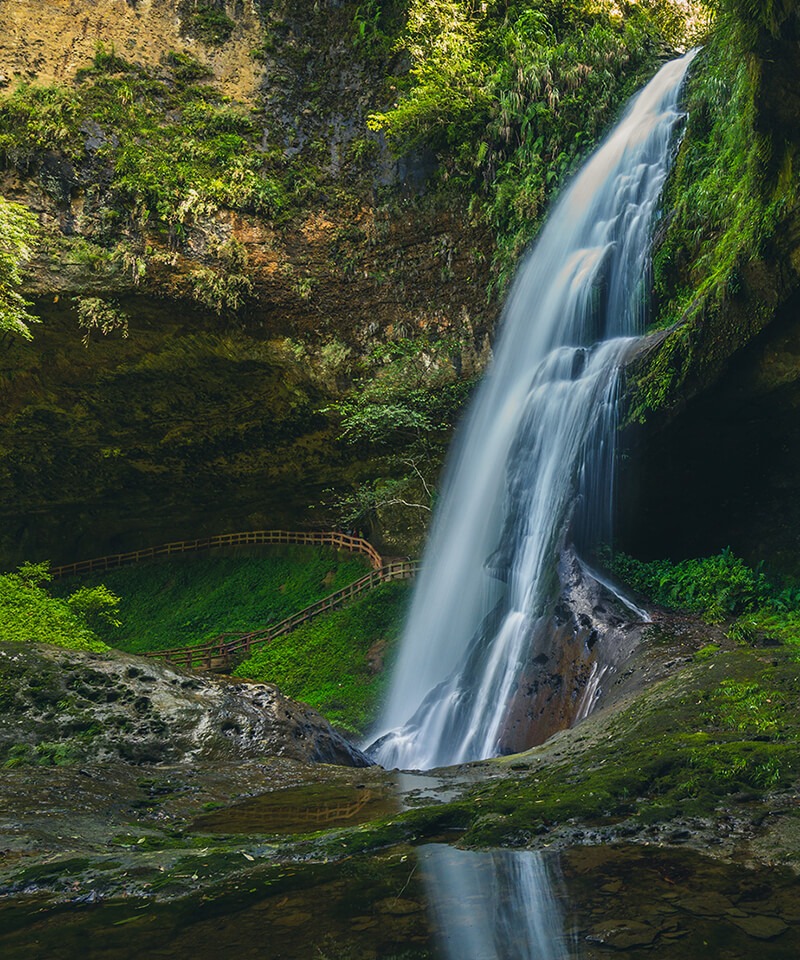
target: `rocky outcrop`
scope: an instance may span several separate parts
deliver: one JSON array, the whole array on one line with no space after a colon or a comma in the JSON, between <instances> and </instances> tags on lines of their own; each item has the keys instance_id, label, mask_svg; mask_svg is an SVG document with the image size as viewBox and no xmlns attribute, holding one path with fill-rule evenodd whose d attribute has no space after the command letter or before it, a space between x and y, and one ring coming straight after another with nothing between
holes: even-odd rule
<instances>
[{"instance_id":1,"label":"rocky outcrop","mask_svg":"<svg viewBox=\"0 0 800 960\"><path fill-rule=\"evenodd\" d=\"M120 760L132 764L189 764L197 762L244 761L280 757L298 761L364 766L370 763L358 750L337 734L320 714L283 696L275 686L209 678L118 652L88 653L41 645L5 643L0 645L0 754L7 766L30 763L41 765Z\"/></svg>"},{"instance_id":2,"label":"rocky outcrop","mask_svg":"<svg viewBox=\"0 0 800 960\"><path fill-rule=\"evenodd\" d=\"M741 58L736 59L719 39L699 59L689 95L689 125L666 201L676 209L666 215L656 244L660 321L674 318L677 304L688 305L677 322L645 339L628 368L632 417L626 435L632 455L623 463L621 546L641 557L710 555L729 545L753 564L766 560L778 572L797 576L800 535L797 409L800 402L800 194L798 190L798 97L793 79L800 69L800 16L791 4L749 13L728 11ZM699 181L710 198L700 223L681 203L681 191L693 189ZM712 89L734 99L714 112ZM749 211L744 222L730 220L741 208Z\"/></svg>"},{"instance_id":3,"label":"rocky outcrop","mask_svg":"<svg viewBox=\"0 0 800 960\"><path fill-rule=\"evenodd\" d=\"M219 4L220 10L231 22L230 34L224 44L204 43L187 21L185 0L92 0L91 4L76 0L49 0L44 9L25 0L6 0L0 9L0 68L4 85L18 81L54 83L72 80L76 71L90 64L99 43L145 66L159 66L168 51L193 54L209 62L216 80L226 94L240 100L254 101L262 70L251 51L261 42L261 23L257 3L252 0Z\"/></svg>"},{"instance_id":4,"label":"rocky outcrop","mask_svg":"<svg viewBox=\"0 0 800 960\"><path fill-rule=\"evenodd\" d=\"M643 668L635 659L640 646L651 626L649 615L638 608L608 581L581 561L571 546L562 550L559 566L560 594L553 613L540 622L531 644L538 654L523 670L509 709L501 738L503 752L514 753L542 743L558 731L570 728L600 706L608 705L619 692L620 677L629 678Z\"/></svg>"}]
</instances>

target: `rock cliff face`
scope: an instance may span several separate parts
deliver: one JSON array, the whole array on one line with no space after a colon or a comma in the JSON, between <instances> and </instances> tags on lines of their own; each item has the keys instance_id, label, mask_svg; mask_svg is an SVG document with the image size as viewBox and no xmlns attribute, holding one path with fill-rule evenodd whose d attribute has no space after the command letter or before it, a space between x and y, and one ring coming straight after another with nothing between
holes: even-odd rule
<instances>
[{"instance_id":1,"label":"rock cliff face","mask_svg":"<svg viewBox=\"0 0 800 960\"><path fill-rule=\"evenodd\" d=\"M0 444L6 453L0 473L0 555L6 563L33 556L58 559L236 527L298 525L331 489L341 491L371 472L372 450L340 444L338 423L327 407L350 385L364 356L385 338L450 335L465 343L482 342L496 315L486 304L488 235L470 222L463 201L427 196L425 184L431 165L422 157L393 161L378 136L366 137L365 116L384 101L384 77L395 62L354 49L354 3L208 3L102 0L89 4L49 3L47 19L19 1L0 10L0 56L7 81L57 82L66 91L117 84L122 98L152 89L160 91L148 108L165 130L198 101L226 118L230 97L253 156L270 156L280 181L281 207L266 213L198 202L191 183L180 183L156 217L120 192L108 157L121 149L115 126L84 112L73 137L56 148L33 147L22 161L7 149L0 187L5 197L23 202L40 216L46 235L26 288L43 320L32 343L5 343L0 366L4 402L0 422ZM99 298L127 316L128 336L93 334L85 347L75 298ZM199 7L227 20L229 33L222 43L196 22ZM96 78L98 61L112 72Z\"/></svg>"},{"instance_id":2,"label":"rock cliff face","mask_svg":"<svg viewBox=\"0 0 800 960\"><path fill-rule=\"evenodd\" d=\"M48 83L71 82L77 70L90 64L98 42L113 48L120 54L150 67L160 64L169 50L200 55L211 63L216 80L225 93L239 100L255 102L262 71L250 53L262 40L260 4L253 0L233 0L227 3L193 3L180 0L54 0L33 4L25 0L6 0L0 10L0 68L4 82L33 81ZM207 44L192 30L191 13L192 8L215 8L224 17L230 11L230 34L223 44Z\"/></svg>"},{"instance_id":3,"label":"rock cliff face","mask_svg":"<svg viewBox=\"0 0 800 960\"><path fill-rule=\"evenodd\" d=\"M719 44L699 63L695 87L717 83L728 98L737 89L736 112L712 111L714 96L689 94L695 109L677 166L676 185L668 196L669 213L656 257L667 261L661 293L680 291L687 306L677 323L646 340L630 371L633 410L647 424L628 430L635 455L626 467L622 544L637 555L683 557L711 554L728 545L754 563L765 560L777 572L798 575L800 464L798 457L800 390L800 136L800 102L790 79L800 72L800 15L786 5L777 7L767 27L767 13L741 15L741 62L720 68ZM679 194L708 173L706 188L719 193L691 236ZM746 221L732 225L729 218L746 207ZM699 141L717 144L717 160ZM727 210L721 223L712 218Z\"/></svg>"}]
</instances>

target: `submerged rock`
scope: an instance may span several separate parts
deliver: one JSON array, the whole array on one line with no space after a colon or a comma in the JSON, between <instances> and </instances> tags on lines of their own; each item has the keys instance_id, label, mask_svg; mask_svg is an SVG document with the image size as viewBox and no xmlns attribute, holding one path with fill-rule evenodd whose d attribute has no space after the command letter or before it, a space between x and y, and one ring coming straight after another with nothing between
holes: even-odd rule
<instances>
[{"instance_id":1,"label":"submerged rock","mask_svg":"<svg viewBox=\"0 0 800 960\"><path fill-rule=\"evenodd\" d=\"M370 762L360 751L341 737L319 713L284 696L276 687L187 673L176 667L118 652L88 653L43 645L4 643L0 647L0 760L11 766L27 763L50 765L87 760L121 760L134 764L173 764L199 761L252 760L271 756L303 761L366 767Z\"/></svg>"}]
</instances>

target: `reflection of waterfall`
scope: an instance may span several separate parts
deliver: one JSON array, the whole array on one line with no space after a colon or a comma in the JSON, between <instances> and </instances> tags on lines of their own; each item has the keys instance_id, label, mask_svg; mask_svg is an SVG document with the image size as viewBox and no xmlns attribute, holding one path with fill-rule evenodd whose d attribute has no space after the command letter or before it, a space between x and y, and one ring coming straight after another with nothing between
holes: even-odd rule
<instances>
[{"instance_id":1,"label":"reflection of waterfall","mask_svg":"<svg viewBox=\"0 0 800 960\"><path fill-rule=\"evenodd\" d=\"M429 845L421 848L418 855L423 868L429 904L443 955L448 960L562 960L570 956L569 941L564 932L564 919L553 892L553 884L542 855L535 852L494 851L483 853L457 850L447 846Z\"/></svg>"},{"instance_id":2,"label":"reflection of waterfall","mask_svg":"<svg viewBox=\"0 0 800 960\"><path fill-rule=\"evenodd\" d=\"M520 272L507 305L495 357L453 454L381 725L384 734L371 749L374 757L386 766L427 767L485 757L502 751L502 726L523 665L536 656L536 634L553 596L556 546L568 523L586 539L606 534L610 525L617 418L618 371L645 316L650 239L653 216L670 164L681 85L692 56L668 63L633 101L624 117L565 193Z\"/></svg>"}]
</instances>

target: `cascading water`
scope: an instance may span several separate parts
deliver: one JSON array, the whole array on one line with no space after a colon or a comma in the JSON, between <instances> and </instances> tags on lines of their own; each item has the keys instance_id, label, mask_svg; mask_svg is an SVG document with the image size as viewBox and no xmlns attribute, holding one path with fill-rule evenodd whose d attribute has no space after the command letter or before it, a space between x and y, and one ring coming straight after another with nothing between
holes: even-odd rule
<instances>
[{"instance_id":1,"label":"cascading water","mask_svg":"<svg viewBox=\"0 0 800 960\"><path fill-rule=\"evenodd\" d=\"M677 101L693 52L666 65L633 100L623 118L565 192L520 271L506 307L494 360L455 446L404 636L373 757L386 767L427 768L495 755L501 748L501 729L523 664L535 656L536 637L554 590L557 544L570 520L594 538L610 528L619 369L643 325L646 310L652 223L674 151L674 132L682 117Z\"/></svg>"}]
</instances>

